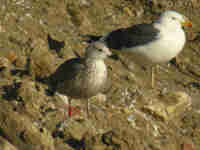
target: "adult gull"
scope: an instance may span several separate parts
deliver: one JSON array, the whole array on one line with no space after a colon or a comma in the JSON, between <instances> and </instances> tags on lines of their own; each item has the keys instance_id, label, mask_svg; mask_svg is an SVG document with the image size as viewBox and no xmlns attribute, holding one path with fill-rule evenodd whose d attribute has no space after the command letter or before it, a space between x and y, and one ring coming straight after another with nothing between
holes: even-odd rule
<instances>
[{"instance_id":1,"label":"adult gull","mask_svg":"<svg viewBox=\"0 0 200 150\"><path fill-rule=\"evenodd\" d=\"M170 10L162 13L160 17L151 24L140 24L125 28L118 29L111 32L100 38L100 41L105 44L108 48L118 50L118 52L125 53L134 56L132 61L137 63L146 65L151 64L157 64L167 62L178 55L182 50L186 41L185 31L184 33L183 27L192 27L192 24L186 16L174 11ZM154 70L152 66L152 87L154 87Z\"/></svg>"}]
</instances>

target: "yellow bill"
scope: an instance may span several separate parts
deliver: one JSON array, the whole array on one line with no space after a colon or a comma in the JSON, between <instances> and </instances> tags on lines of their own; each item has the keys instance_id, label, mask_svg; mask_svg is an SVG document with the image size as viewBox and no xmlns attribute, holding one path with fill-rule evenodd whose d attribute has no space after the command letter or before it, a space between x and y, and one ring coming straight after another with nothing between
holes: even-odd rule
<instances>
[{"instance_id":1,"label":"yellow bill","mask_svg":"<svg viewBox=\"0 0 200 150\"><path fill-rule=\"evenodd\" d=\"M192 22L190 21L186 21L181 24L185 27L192 27Z\"/></svg>"}]
</instances>

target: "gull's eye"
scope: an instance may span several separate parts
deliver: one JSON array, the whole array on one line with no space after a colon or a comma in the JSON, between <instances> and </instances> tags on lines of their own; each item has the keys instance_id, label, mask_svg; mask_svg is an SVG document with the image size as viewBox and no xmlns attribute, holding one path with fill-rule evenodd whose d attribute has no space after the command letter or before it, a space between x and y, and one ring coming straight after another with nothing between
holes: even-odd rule
<instances>
[{"instance_id":1,"label":"gull's eye","mask_svg":"<svg viewBox=\"0 0 200 150\"><path fill-rule=\"evenodd\" d=\"M174 17L172 17L172 20L176 20L176 18Z\"/></svg>"},{"instance_id":2,"label":"gull's eye","mask_svg":"<svg viewBox=\"0 0 200 150\"><path fill-rule=\"evenodd\" d=\"M98 51L102 52L103 50L102 49L98 49Z\"/></svg>"}]
</instances>

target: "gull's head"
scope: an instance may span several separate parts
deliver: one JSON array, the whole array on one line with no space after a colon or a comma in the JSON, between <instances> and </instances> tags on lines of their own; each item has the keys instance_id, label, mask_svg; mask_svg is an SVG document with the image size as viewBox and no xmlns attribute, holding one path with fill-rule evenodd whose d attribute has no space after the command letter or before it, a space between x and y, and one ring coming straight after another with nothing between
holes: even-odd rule
<instances>
[{"instance_id":1,"label":"gull's head","mask_svg":"<svg viewBox=\"0 0 200 150\"><path fill-rule=\"evenodd\" d=\"M106 47L104 43L98 41L93 43L92 43L87 47L86 52L86 56L87 58L100 59L105 59L107 57L112 55L111 50L110 52L109 48Z\"/></svg>"},{"instance_id":2,"label":"gull's head","mask_svg":"<svg viewBox=\"0 0 200 150\"><path fill-rule=\"evenodd\" d=\"M190 22L188 18L181 14L175 11L173 11L169 10L171 11L167 11L161 14L160 19L159 17L158 22L162 25L166 27L170 27L174 28L174 27L178 28L185 27L192 27L192 23Z\"/></svg>"}]
</instances>

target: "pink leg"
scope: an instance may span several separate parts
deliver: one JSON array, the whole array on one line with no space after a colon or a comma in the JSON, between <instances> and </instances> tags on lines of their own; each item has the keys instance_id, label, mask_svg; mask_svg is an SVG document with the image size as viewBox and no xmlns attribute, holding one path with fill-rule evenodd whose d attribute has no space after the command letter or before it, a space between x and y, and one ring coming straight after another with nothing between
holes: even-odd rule
<instances>
[{"instance_id":1,"label":"pink leg","mask_svg":"<svg viewBox=\"0 0 200 150\"><path fill-rule=\"evenodd\" d=\"M78 108L71 106L71 99L69 99L68 112L68 114L69 118L70 118L75 115L78 114L80 114L80 110Z\"/></svg>"},{"instance_id":2,"label":"pink leg","mask_svg":"<svg viewBox=\"0 0 200 150\"><path fill-rule=\"evenodd\" d=\"M71 99L69 99L68 114L69 118L73 117L72 116L72 110L71 103Z\"/></svg>"}]
</instances>

